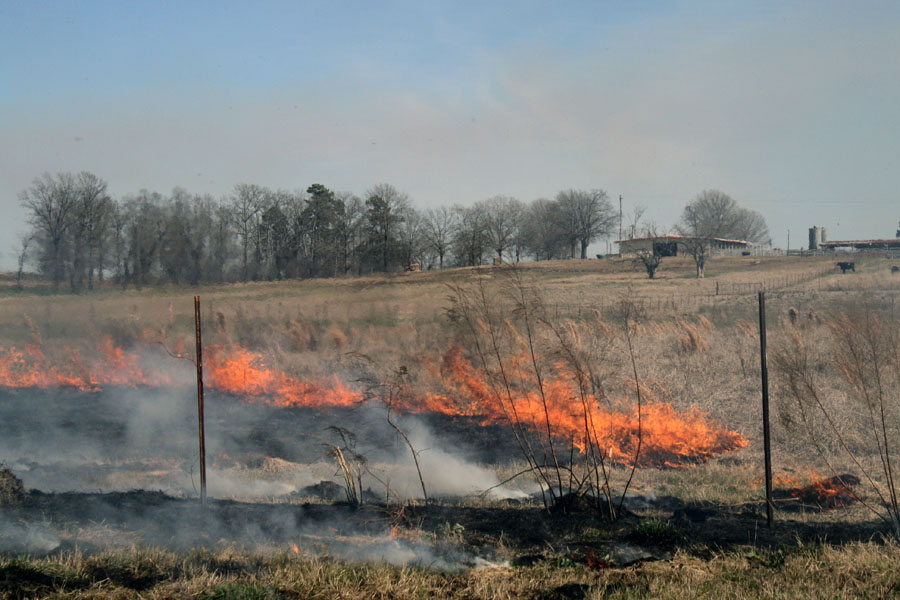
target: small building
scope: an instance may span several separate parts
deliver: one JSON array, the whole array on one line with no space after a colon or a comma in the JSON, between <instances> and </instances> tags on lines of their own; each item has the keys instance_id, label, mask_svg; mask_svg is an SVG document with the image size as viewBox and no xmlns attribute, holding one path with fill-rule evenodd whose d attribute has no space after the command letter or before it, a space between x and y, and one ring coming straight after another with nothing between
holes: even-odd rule
<instances>
[{"instance_id":1,"label":"small building","mask_svg":"<svg viewBox=\"0 0 900 600\"><path fill-rule=\"evenodd\" d=\"M688 254L688 242L695 238L674 234L664 235L615 241L619 246L620 255L634 255L641 251L651 251L658 256L679 256ZM709 254L713 256L732 255L738 255L748 252L753 243L747 241L720 238L709 238Z\"/></svg>"}]
</instances>

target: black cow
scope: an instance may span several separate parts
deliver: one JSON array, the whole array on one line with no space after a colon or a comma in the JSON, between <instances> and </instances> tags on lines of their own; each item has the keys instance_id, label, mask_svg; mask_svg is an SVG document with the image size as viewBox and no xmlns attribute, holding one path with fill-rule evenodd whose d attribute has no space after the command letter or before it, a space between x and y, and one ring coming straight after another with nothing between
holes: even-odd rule
<instances>
[{"instance_id":1,"label":"black cow","mask_svg":"<svg viewBox=\"0 0 900 600\"><path fill-rule=\"evenodd\" d=\"M855 262L838 262L837 265L841 270L842 274L846 273L849 270L855 272Z\"/></svg>"}]
</instances>

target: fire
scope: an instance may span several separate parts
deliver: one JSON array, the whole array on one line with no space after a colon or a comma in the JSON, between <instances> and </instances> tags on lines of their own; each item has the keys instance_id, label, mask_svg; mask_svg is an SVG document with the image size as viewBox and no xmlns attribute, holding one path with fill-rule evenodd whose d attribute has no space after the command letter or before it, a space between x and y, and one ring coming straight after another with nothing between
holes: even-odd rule
<instances>
[{"instance_id":1,"label":"fire","mask_svg":"<svg viewBox=\"0 0 900 600\"><path fill-rule=\"evenodd\" d=\"M701 410L678 411L669 404L659 402L645 403L639 414L626 397L616 408L604 405L586 390L585 382L572 378L560 364L549 370L538 387L524 357L513 358L505 385L474 368L459 348L450 348L433 368L444 393L436 394L409 388L394 406L404 412L435 413L476 419L483 424L515 425L521 431L550 436L585 453L601 454L609 462L647 466L677 467L706 461L718 454L744 447L748 443L739 433L718 427ZM161 347L146 344L133 350L120 349L109 336L100 338L91 360L84 360L75 350L59 349L50 360L38 344L0 349L0 386L10 388L45 388L66 387L95 392L106 386L184 386L192 384L192 369L168 367L165 371L148 367L147 363L173 364ZM334 376L307 381L271 366L263 355L244 348L215 345L204 349L206 388L256 402L263 402L282 407L298 406L324 409L349 406L362 402L363 393Z\"/></svg>"},{"instance_id":2,"label":"fire","mask_svg":"<svg viewBox=\"0 0 900 600\"><path fill-rule=\"evenodd\" d=\"M164 360L168 358L162 350L147 344L132 352L117 346L110 336L104 336L99 342L91 360L87 361L75 350L62 348L57 354L63 356L55 361L48 358L40 346L29 343L22 351L15 347L0 350L0 387L17 389L30 388L73 388L83 391L98 391L110 386L131 387L161 387L192 384L192 373L186 369L179 375L172 375L179 369L153 369L142 366L142 359L153 358ZM362 395L334 377L315 382L305 381L266 366L263 355L240 348L230 349L220 346L206 348L206 387L211 390L244 397L253 400L260 399L278 406L299 406L320 407L347 406L361 401Z\"/></svg>"},{"instance_id":3,"label":"fire","mask_svg":"<svg viewBox=\"0 0 900 600\"><path fill-rule=\"evenodd\" d=\"M295 554L299 554L300 552L298 545L296 543L292 542L290 545L291 549Z\"/></svg>"},{"instance_id":4,"label":"fire","mask_svg":"<svg viewBox=\"0 0 900 600\"><path fill-rule=\"evenodd\" d=\"M49 359L42 348L35 344L27 344L23 351L13 347L6 349L0 348L0 386L10 388L41 388L70 387L85 391L96 391L110 385L142 386L147 385L172 385L171 379L163 373L145 372L139 365L139 354L127 352L117 346L108 335L100 339L95 357L89 365L77 351L63 348L60 352L63 356L61 365Z\"/></svg>"},{"instance_id":5,"label":"fire","mask_svg":"<svg viewBox=\"0 0 900 600\"><path fill-rule=\"evenodd\" d=\"M227 349L220 346L212 346L207 351L210 356L205 366L208 371L210 380L209 387L220 392L257 399L261 399L277 406L301 406L317 408L348 406L359 403L362 399L362 394L349 388L336 377L321 382L307 382L267 366L264 357L260 354L241 348Z\"/></svg>"},{"instance_id":6,"label":"fire","mask_svg":"<svg viewBox=\"0 0 900 600\"><path fill-rule=\"evenodd\" d=\"M578 381L566 376L563 368L558 366L544 377L539 387L528 370L520 367L525 360L512 361L512 367L505 380L512 383L486 381L482 374L467 361L458 347L445 353L440 365L440 376L458 402L456 415L479 415L485 424L519 423L534 431L552 431L552 437L568 441L584 453L592 447L612 462L631 465L637 456L637 464L644 466L678 467L688 464L707 461L715 455L745 447L749 443L739 433L715 426L697 407L681 413L667 403L656 402L645 404L639 414L626 397L621 409L604 408L595 396L584 392ZM436 412L446 412L453 404L448 396L431 396L420 406Z\"/></svg>"},{"instance_id":7,"label":"fire","mask_svg":"<svg viewBox=\"0 0 900 600\"><path fill-rule=\"evenodd\" d=\"M857 476L850 474L846 474L823 478L814 473L810 473L807 478L812 482L802 486L797 479L789 477L778 478L777 483L783 488L778 495L795 499L806 505L815 506L825 509L832 509L841 508L855 502L858 498L853 488L861 482Z\"/></svg>"}]
</instances>

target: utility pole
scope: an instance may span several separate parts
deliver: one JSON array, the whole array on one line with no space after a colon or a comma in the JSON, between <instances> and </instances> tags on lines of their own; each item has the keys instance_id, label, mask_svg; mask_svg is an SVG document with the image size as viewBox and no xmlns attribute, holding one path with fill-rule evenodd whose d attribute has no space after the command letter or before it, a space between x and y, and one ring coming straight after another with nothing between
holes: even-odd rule
<instances>
[{"instance_id":1,"label":"utility pole","mask_svg":"<svg viewBox=\"0 0 900 600\"><path fill-rule=\"evenodd\" d=\"M789 255L790 245L790 231L788 228L787 233L787 241L786 256Z\"/></svg>"},{"instance_id":2,"label":"utility pole","mask_svg":"<svg viewBox=\"0 0 900 600\"><path fill-rule=\"evenodd\" d=\"M623 233L622 228L622 221L623 217L622 208L622 195L619 195L619 223L618 240L622 240Z\"/></svg>"}]
</instances>

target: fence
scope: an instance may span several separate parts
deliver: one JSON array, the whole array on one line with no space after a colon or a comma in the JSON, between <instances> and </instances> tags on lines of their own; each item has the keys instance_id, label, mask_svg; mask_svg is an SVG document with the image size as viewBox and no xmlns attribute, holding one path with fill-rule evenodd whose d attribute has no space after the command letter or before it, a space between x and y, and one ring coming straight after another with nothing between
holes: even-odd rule
<instances>
[{"instance_id":1,"label":"fence","mask_svg":"<svg viewBox=\"0 0 900 600\"><path fill-rule=\"evenodd\" d=\"M691 293L681 293L627 296L627 300L637 309L647 315L694 314L701 309L743 302L756 302L758 291L767 291L777 303L780 299L811 291L822 290L821 276L835 272L832 265L818 269L800 273L766 278L756 282L732 282L709 279L702 283L704 289ZM623 298L606 296L592 299L589 304L573 304L560 306L561 310L573 316L584 317L597 310L603 319L616 315Z\"/></svg>"}]
</instances>

